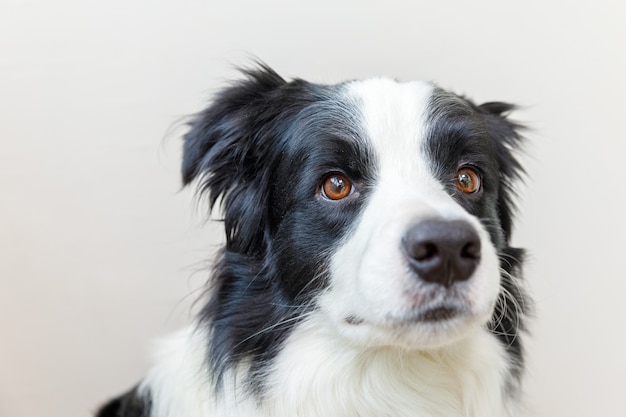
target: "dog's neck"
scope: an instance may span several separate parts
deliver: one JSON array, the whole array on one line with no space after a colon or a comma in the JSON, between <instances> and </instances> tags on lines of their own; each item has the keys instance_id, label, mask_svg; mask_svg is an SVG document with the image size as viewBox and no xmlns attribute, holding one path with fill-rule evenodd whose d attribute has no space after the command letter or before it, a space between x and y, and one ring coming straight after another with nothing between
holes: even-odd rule
<instances>
[{"instance_id":1,"label":"dog's neck","mask_svg":"<svg viewBox=\"0 0 626 417\"><path fill-rule=\"evenodd\" d=\"M503 379L507 372L504 350L498 341L484 330L478 331L461 341L442 349L429 351L412 351L394 347L363 349L349 346L321 324L309 323L296 329L276 363L280 365L275 370L266 391L274 396L266 399L268 404L275 404L277 415L326 416L446 416L500 417L508 415L504 408L505 396ZM290 414L286 410L297 410Z\"/></svg>"},{"instance_id":2,"label":"dog's neck","mask_svg":"<svg viewBox=\"0 0 626 417\"><path fill-rule=\"evenodd\" d=\"M142 389L149 390L154 394L153 411L159 417L184 417L202 415L249 417L291 416L296 417L380 417L384 416L405 417L501 417L514 415L505 387L508 370L503 346L486 330L480 330L455 344L442 349L425 352L394 348L374 348L365 350L347 345L325 325L311 321L296 328L265 381L260 399L246 392L244 363L235 377L233 372L225 378L217 395L209 382L210 376L198 373L206 357L206 337L199 332L186 331L165 345L160 367L153 369L142 385ZM201 408L187 409L191 404L201 404Z\"/></svg>"}]
</instances>

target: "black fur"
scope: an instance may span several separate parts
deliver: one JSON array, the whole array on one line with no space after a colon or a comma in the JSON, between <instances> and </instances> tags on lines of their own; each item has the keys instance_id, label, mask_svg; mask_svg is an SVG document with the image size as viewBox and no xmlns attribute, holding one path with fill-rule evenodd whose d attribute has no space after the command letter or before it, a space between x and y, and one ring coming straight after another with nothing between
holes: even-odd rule
<instances>
[{"instance_id":1,"label":"black fur","mask_svg":"<svg viewBox=\"0 0 626 417\"><path fill-rule=\"evenodd\" d=\"M218 388L225 371L245 359L252 363L248 382L255 391L261 389L263 372L280 350L283 341L302 316L313 307L310 296L328 283L324 256L346 231L352 219L357 215L369 188L375 180L375 162L363 144L354 116L337 97L342 86L323 86L299 80L287 82L268 67L262 65L256 70L244 71L245 78L220 93L208 109L196 116L184 144L183 178L185 185L199 178L199 191L208 193L211 208L221 199L228 242L213 273L213 295L200 316L212 329L209 350L210 372ZM508 246L514 209L511 184L521 174L521 167L511 152L520 142L519 127L502 116L513 107L502 103L488 103L481 106L438 89L432 100L428 149L437 165L433 169L442 182L450 184L449 192L469 211L481 219L492 235L492 239L501 256L503 271L517 276L523 252ZM492 321L492 328L521 366L522 354L519 338L514 337L521 327L522 311L511 306L525 306L524 295L505 275L502 280L504 290ZM360 196L340 211L312 199L325 174L336 166L344 167L348 176L359 183ZM450 179L460 160L481 167L485 185L481 195L458 195Z\"/></svg>"},{"instance_id":2,"label":"black fur","mask_svg":"<svg viewBox=\"0 0 626 417\"><path fill-rule=\"evenodd\" d=\"M372 163L365 148L359 145L358 132L350 121L354 117L336 98L341 86L323 86L296 80L288 83L270 69L262 66L258 71L246 71L247 78L222 92L207 110L197 116L185 138L183 172L185 185L198 178L201 192L207 192L212 208L221 197L227 238L227 243L212 276L213 294L201 314L203 321L212 328L209 350L212 377L218 388L225 371L245 358L251 362L248 384L255 392L261 388L262 372L271 362L289 332L312 307L311 296L327 285L327 255L357 215L371 179L356 169ZM356 199L339 211L327 202L315 197L324 177L338 165L364 189Z\"/></svg>"},{"instance_id":3,"label":"black fur","mask_svg":"<svg viewBox=\"0 0 626 417\"><path fill-rule=\"evenodd\" d=\"M128 392L110 401L101 408L96 415L96 417L150 417L151 405L151 398L149 392L145 391L140 395L137 388L137 386Z\"/></svg>"}]
</instances>

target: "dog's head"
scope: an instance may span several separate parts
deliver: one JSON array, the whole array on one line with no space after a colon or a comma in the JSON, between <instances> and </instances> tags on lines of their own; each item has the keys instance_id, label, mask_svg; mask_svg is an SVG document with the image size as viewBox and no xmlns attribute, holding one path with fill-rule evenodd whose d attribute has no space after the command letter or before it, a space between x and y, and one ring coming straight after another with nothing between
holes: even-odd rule
<instances>
[{"instance_id":1,"label":"dog's head","mask_svg":"<svg viewBox=\"0 0 626 417\"><path fill-rule=\"evenodd\" d=\"M396 345L411 349L426 349L445 345L490 322L502 291L504 256L512 253L508 243L512 225L512 184L522 171L512 152L519 144L518 126L504 117L513 107L499 102L479 105L425 82L402 83L386 79L347 82L336 85L318 85L299 80L287 82L266 66L245 72L245 78L219 93L209 108L197 116L184 140L183 183L198 180L200 190L207 193L211 206L221 200L227 238L226 247L215 277L216 288L206 312L214 326L229 334L214 346L214 353L230 358L257 355L276 341L276 331L283 335L300 318L314 313L352 343L362 346ZM263 342L263 336L273 332L273 336Z\"/></svg>"}]
</instances>

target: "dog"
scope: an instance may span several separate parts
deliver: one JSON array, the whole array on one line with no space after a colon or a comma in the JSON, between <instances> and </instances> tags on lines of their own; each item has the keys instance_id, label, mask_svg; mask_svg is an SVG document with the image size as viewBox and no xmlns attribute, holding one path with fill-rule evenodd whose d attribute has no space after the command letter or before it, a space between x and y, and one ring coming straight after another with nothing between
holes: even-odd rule
<instances>
[{"instance_id":1,"label":"dog","mask_svg":"<svg viewBox=\"0 0 626 417\"><path fill-rule=\"evenodd\" d=\"M515 210L514 186L525 175L517 154L523 143L523 126L508 119L515 106L495 101L480 105L428 82L403 82L382 78L323 85L297 79L287 81L263 63L242 70L241 78L219 92L208 108L193 117L183 141L182 183L196 185L199 197L222 209L226 240L214 267L205 304L193 325L163 343L156 365L136 387L102 407L97 417L510 417L518 413L524 364L523 339L529 302L521 276L523 250L509 245Z\"/></svg>"}]
</instances>

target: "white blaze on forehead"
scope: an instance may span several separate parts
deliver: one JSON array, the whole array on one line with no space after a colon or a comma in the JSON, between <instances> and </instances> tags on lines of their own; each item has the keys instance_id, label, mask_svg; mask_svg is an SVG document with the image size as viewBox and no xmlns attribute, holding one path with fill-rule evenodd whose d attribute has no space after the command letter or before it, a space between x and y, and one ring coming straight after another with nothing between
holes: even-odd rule
<instances>
[{"instance_id":1,"label":"white blaze on forehead","mask_svg":"<svg viewBox=\"0 0 626 417\"><path fill-rule=\"evenodd\" d=\"M423 145L428 115L428 105L434 89L433 85L425 82L416 82L402 83L387 79L373 79L354 82L348 85L348 94L356 99L359 107L362 127L369 145L373 147L375 151L379 176L392 173L408 178L414 178L423 176L428 168L425 163L418 163ZM407 164L408 160L415 162Z\"/></svg>"},{"instance_id":2,"label":"white blaze on forehead","mask_svg":"<svg viewBox=\"0 0 626 417\"><path fill-rule=\"evenodd\" d=\"M366 146L372 149L374 157L374 192L369 198L367 211L383 210L386 217L391 216L404 217L404 221L411 221L411 215L402 211L408 209L413 213L413 217L420 215L415 212L415 204L422 206L421 214L426 216L428 211L434 215L449 218L457 218L461 208L452 202L451 197L445 192L443 184L433 175L432 167L433 161L429 160L425 143L428 131L429 115L429 106L436 87L431 83L415 81L411 82L400 82L382 78L354 82L347 85L348 96L355 102L359 112L359 123Z\"/></svg>"}]
</instances>

